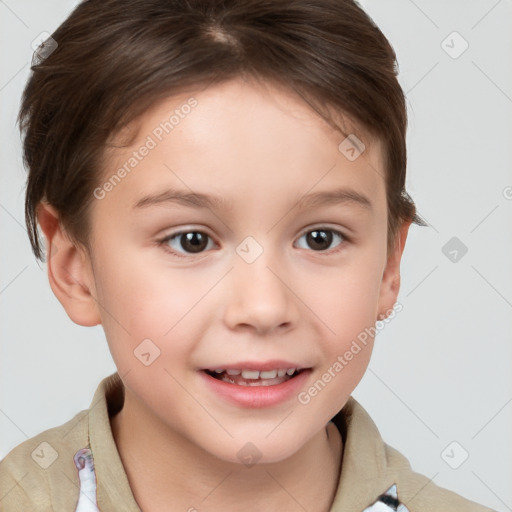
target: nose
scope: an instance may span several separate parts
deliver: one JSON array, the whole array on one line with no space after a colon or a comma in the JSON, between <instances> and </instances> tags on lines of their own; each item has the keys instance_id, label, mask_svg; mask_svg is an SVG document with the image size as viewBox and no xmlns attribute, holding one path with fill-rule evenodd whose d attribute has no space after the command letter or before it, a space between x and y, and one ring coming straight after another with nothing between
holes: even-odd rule
<instances>
[{"instance_id":1,"label":"nose","mask_svg":"<svg viewBox=\"0 0 512 512\"><path fill-rule=\"evenodd\" d=\"M230 288L228 295L229 299L224 313L226 326L234 330L251 330L261 335L277 332L282 333L295 327L299 317L299 300L294 292L294 285L290 281L290 273L283 270L283 265L276 266L275 258L272 262L270 257L266 257L266 251L254 262L248 263L237 256L234 266L228 277L227 284Z\"/></svg>"}]
</instances>

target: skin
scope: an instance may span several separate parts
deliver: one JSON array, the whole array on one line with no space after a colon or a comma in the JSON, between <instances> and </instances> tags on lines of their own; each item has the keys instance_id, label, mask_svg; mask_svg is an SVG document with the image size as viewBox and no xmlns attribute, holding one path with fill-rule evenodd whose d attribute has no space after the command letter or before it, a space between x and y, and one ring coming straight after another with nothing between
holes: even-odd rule
<instances>
[{"instance_id":1,"label":"skin","mask_svg":"<svg viewBox=\"0 0 512 512\"><path fill-rule=\"evenodd\" d=\"M51 206L41 203L38 217L47 241L49 283L73 322L87 327L102 323L112 355L126 389L124 409L111 419L113 433L137 503L145 510L292 510L328 511L339 482L342 438L330 419L341 409L367 369L373 345L373 339L305 406L294 397L276 406L250 410L227 402L205 386L198 370L246 361L289 360L312 369L303 390L307 390L349 347L358 334L389 313L396 302L400 284L399 265L410 223L403 224L392 252L386 252L387 212L381 141L364 138L366 150L353 162L337 149L345 136L333 130L302 99L283 87L237 80L167 99L151 108L137 120L138 137L131 148L120 148L107 152L105 180L113 174L171 112L193 95L199 104L110 192L92 204L90 253L70 240ZM170 187L220 196L233 203L229 209L196 208L174 203L134 209L133 204L147 194L158 193ZM304 194L347 186L365 195L372 203L371 210L351 202L321 205L300 212L295 205ZM166 244L184 257L173 256L157 241L182 229L210 235L201 253L192 253L180 236ZM147 367L133 354L138 345L148 337L160 349L160 355ZM247 236L252 236L264 250L250 265L235 250ZM345 238L336 235L319 250L304 235L321 227L340 231ZM236 455L247 442L253 443L262 455L258 463L248 469Z\"/></svg>"}]
</instances>

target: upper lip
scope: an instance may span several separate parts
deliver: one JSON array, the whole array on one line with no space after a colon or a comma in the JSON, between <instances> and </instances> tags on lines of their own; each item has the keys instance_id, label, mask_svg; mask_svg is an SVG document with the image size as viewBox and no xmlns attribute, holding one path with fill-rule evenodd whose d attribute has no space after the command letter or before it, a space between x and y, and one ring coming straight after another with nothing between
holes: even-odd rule
<instances>
[{"instance_id":1,"label":"upper lip","mask_svg":"<svg viewBox=\"0 0 512 512\"><path fill-rule=\"evenodd\" d=\"M218 365L212 365L201 369L206 370L221 369L225 370L232 369L256 370L267 371L275 369L284 369L295 368L299 370L301 369L310 368L307 366L288 361L282 360L268 360L266 361L246 361L234 363L222 363Z\"/></svg>"}]
</instances>

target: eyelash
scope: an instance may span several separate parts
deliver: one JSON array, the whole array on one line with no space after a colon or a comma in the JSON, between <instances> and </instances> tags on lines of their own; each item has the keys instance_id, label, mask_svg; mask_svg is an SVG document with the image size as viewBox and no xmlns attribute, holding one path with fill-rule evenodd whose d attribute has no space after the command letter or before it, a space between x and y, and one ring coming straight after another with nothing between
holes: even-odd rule
<instances>
[{"instance_id":1,"label":"eyelash","mask_svg":"<svg viewBox=\"0 0 512 512\"><path fill-rule=\"evenodd\" d=\"M194 257L193 253L185 255L170 248L167 243L174 238L187 233L193 233L197 232L206 235L209 239L213 239L208 234L199 230L189 229L176 232L166 236L158 240L157 241L158 246L163 248L163 250L172 256L178 258L185 258ZM345 245L350 242L350 239L340 231L324 226L310 228L304 231L299 235L298 239L311 232L316 231L322 231L331 232L341 237L343 239L335 249L323 251L311 251L321 254L319 255L325 254L329 255L337 253L344 249ZM204 253L196 253L200 255Z\"/></svg>"}]
</instances>

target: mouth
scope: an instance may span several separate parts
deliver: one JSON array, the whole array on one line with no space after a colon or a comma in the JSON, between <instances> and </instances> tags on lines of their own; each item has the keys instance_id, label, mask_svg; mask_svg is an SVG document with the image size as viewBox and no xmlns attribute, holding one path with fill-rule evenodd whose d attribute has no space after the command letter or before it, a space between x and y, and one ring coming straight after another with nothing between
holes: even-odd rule
<instances>
[{"instance_id":1,"label":"mouth","mask_svg":"<svg viewBox=\"0 0 512 512\"><path fill-rule=\"evenodd\" d=\"M249 387L252 386L276 386L295 378L309 368L299 368L294 367L290 368L278 368L262 370L250 369L242 369L231 368L227 369L219 368L202 370L208 375L220 381L230 384Z\"/></svg>"},{"instance_id":2,"label":"mouth","mask_svg":"<svg viewBox=\"0 0 512 512\"><path fill-rule=\"evenodd\" d=\"M221 364L200 369L200 373L203 377L203 381L209 391L214 393L214 395L238 407L255 409L262 408L277 407L294 399L306 385L314 368L300 365L293 361L279 360L275 359L264 361L241 361L225 366Z\"/></svg>"}]
</instances>

